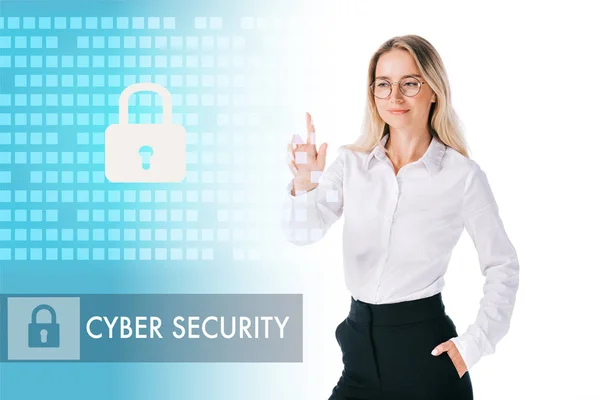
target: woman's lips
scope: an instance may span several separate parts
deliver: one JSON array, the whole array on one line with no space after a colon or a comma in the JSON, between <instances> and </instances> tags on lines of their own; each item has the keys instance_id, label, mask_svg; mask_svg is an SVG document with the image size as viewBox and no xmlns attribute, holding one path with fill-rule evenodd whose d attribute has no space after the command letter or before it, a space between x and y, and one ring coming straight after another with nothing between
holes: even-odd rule
<instances>
[{"instance_id":1,"label":"woman's lips","mask_svg":"<svg viewBox=\"0 0 600 400\"><path fill-rule=\"evenodd\" d=\"M391 114L396 115L401 115L406 113L410 110L406 109L408 110L388 110Z\"/></svg>"}]
</instances>

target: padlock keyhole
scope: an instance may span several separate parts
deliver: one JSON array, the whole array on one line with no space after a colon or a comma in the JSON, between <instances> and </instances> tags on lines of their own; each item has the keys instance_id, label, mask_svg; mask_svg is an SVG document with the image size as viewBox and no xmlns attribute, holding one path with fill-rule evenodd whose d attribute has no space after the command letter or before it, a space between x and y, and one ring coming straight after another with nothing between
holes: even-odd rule
<instances>
[{"instance_id":1,"label":"padlock keyhole","mask_svg":"<svg viewBox=\"0 0 600 400\"><path fill-rule=\"evenodd\" d=\"M40 332L41 339L41 343L45 343L47 342L47 338L48 332L46 329L42 329Z\"/></svg>"},{"instance_id":2,"label":"padlock keyhole","mask_svg":"<svg viewBox=\"0 0 600 400\"><path fill-rule=\"evenodd\" d=\"M153 156L153 151L152 147L145 145L140 148L138 153L141 157L142 167L144 170L148 170L150 167L150 161L152 154Z\"/></svg>"}]
</instances>

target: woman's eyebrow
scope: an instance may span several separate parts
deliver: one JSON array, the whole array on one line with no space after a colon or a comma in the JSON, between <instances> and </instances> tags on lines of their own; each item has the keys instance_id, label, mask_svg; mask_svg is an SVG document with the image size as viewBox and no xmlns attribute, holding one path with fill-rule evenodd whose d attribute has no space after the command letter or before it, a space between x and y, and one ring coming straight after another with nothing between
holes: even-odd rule
<instances>
[{"instance_id":1,"label":"woman's eyebrow","mask_svg":"<svg viewBox=\"0 0 600 400\"><path fill-rule=\"evenodd\" d=\"M410 75L405 75L400 78L401 79L403 79L407 77L423 77L419 74L408 74ZM391 78L386 76L378 76L374 78L377 79L386 79L391 80Z\"/></svg>"}]
</instances>

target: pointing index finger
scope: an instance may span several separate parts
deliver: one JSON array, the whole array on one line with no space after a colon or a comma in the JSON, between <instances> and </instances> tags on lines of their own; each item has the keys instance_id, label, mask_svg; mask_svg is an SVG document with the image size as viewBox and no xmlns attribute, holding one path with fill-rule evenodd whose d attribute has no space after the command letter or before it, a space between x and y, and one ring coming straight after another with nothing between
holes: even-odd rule
<instances>
[{"instance_id":1,"label":"pointing index finger","mask_svg":"<svg viewBox=\"0 0 600 400\"><path fill-rule=\"evenodd\" d=\"M316 141L316 137L315 128L313 124L311 115L307 112L306 115L307 136L307 144L311 145L315 145Z\"/></svg>"}]
</instances>

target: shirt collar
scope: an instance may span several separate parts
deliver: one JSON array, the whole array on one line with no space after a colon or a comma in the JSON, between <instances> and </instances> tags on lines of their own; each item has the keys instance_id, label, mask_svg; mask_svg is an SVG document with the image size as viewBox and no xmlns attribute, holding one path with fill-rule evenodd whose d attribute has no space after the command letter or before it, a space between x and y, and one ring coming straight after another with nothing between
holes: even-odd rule
<instances>
[{"instance_id":1,"label":"shirt collar","mask_svg":"<svg viewBox=\"0 0 600 400\"><path fill-rule=\"evenodd\" d=\"M423 161L427 168L430 174L430 176L440 171L441 167L441 162L447 147L447 146L434 136L427 150L419 161ZM389 137L389 133L382 138L377 146L369 153L364 162L363 166L365 170L368 170L371 159L374 157L384 162L386 158L385 151L385 145Z\"/></svg>"}]
</instances>

